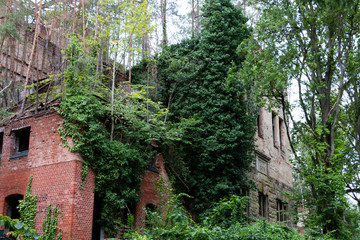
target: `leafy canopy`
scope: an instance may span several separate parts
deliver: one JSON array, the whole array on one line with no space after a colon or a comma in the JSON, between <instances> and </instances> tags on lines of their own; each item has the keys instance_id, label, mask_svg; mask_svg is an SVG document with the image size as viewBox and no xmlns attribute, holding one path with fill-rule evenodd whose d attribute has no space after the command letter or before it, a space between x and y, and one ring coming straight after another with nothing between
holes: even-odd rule
<instances>
[{"instance_id":1,"label":"leafy canopy","mask_svg":"<svg viewBox=\"0 0 360 240\"><path fill-rule=\"evenodd\" d=\"M188 143L177 148L182 150L184 154L180 159L175 156L169 155L169 162L182 161L189 171L184 171L180 168L175 170L180 174L184 183L179 183L176 187L194 197L194 207L197 212L202 212L221 197L240 193L241 188L250 185L246 174L250 169L250 165L253 160L252 153L254 149L254 120L253 107L251 101L245 101L244 95L245 87L241 82L235 80L235 74L242 59L236 52L237 46L249 36L249 29L245 26L246 19L239 10L235 8L230 1L205 1L203 8L202 32L196 38L188 39L164 49L158 60L158 67L162 101L170 108L169 121L175 123L183 118L194 117L200 122L184 135Z\"/></svg>"}]
</instances>

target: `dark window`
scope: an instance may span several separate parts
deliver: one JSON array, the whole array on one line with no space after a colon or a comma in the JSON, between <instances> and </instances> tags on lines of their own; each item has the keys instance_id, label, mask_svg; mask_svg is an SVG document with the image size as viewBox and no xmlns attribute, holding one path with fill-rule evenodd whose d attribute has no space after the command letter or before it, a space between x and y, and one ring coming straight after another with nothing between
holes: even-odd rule
<instances>
[{"instance_id":1,"label":"dark window","mask_svg":"<svg viewBox=\"0 0 360 240\"><path fill-rule=\"evenodd\" d=\"M19 204L19 200L23 200L23 195L18 194L14 194L14 195L9 196L5 198L7 207L7 211L6 215L13 219L18 219L20 218L20 214L18 208L17 208Z\"/></svg>"},{"instance_id":2,"label":"dark window","mask_svg":"<svg viewBox=\"0 0 360 240\"><path fill-rule=\"evenodd\" d=\"M287 206L286 203L281 200L277 199L277 221L285 221L287 220L286 217Z\"/></svg>"},{"instance_id":3,"label":"dark window","mask_svg":"<svg viewBox=\"0 0 360 240\"><path fill-rule=\"evenodd\" d=\"M272 113L272 129L273 139L273 143L274 147L277 147L277 138L276 123L276 115L273 111Z\"/></svg>"},{"instance_id":4,"label":"dark window","mask_svg":"<svg viewBox=\"0 0 360 240\"><path fill-rule=\"evenodd\" d=\"M23 200L23 195L18 194L14 194L5 198L5 206L7 210L6 213L6 215L12 219L19 219L20 217L20 213L18 209L20 202L18 201ZM11 227L8 229L4 229L2 234L5 235L9 234L9 232L16 230ZM8 240L12 240L15 239L11 234L8 238L4 238ZM0 238L1 239L5 239L3 238Z\"/></svg>"},{"instance_id":5,"label":"dark window","mask_svg":"<svg viewBox=\"0 0 360 240\"><path fill-rule=\"evenodd\" d=\"M4 133L0 132L0 161L1 159L2 152L3 146L3 134Z\"/></svg>"},{"instance_id":6,"label":"dark window","mask_svg":"<svg viewBox=\"0 0 360 240\"><path fill-rule=\"evenodd\" d=\"M19 157L26 156L28 155L29 147L30 132L30 128L25 128L18 130L14 131L15 136L14 153L10 158L15 158Z\"/></svg>"},{"instance_id":7,"label":"dark window","mask_svg":"<svg viewBox=\"0 0 360 240\"><path fill-rule=\"evenodd\" d=\"M248 197L246 206L244 210L247 216L251 215L250 214L250 208L249 199L248 196L249 198L249 192L247 188L243 187L244 188L241 188L240 192L240 196L243 197L247 197L247 199Z\"/></svg>"},{"instance_id":8,"label":"dark window","mask_svg":"<svg viewBox=\"0 0 360 240\"><path fill-rule=\"evenodd\" d=\"M259 216L264 218L268 218L268 196L260 192L259 193Z\"/></svg>"},{"instance_id":9,"label":"dark window","mask_svg":"<svg viewBox=\"0 0 360 240\"><path fill-rule=\"evenodd\" d=\"M279 139L280 149L283 150L283 142L284 138L283 140L284 134L284 123L282 119L280 117L279 120Z\"/></svg>"},{"instance_id":10,"label":"dark window","mask_svg":"<svg viewBox=\"0 0 360 240\"><path fill-rule=\"evenodd\" d=\"M263 120L262 109L260 106L258 109L257 123L257 127L258 135L259 137L263 138Z\"/></svg>"},{"instance_id":11,"label":"dark window","mask_svg":"<svg viewBox=\"0 0 360 240\"><path fill-rule=\"evenodd\" d=\"M152 218L152 213L154 213L157 209L156 205L152 204L147 204L145 208L145 225L147 228L151 228L152 226L151 220Z\"/></svg>"}]
</instances>

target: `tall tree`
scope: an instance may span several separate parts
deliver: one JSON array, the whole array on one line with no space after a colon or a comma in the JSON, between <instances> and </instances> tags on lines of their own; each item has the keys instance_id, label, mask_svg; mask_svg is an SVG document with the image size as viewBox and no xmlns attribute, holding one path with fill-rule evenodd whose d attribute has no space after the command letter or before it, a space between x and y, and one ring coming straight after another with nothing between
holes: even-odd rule
<instances>
[{"instance_id":1,"label":"tall tree","mask_svg":"<svg viewBox=\"0 0 360 240\"><path fill-rule=\"evenodd\" d=\"M161 15L162 29L163 38L162 41L162 45L165 46L167 45L167 18L166 20L167 14L167 0L160 0Z\"/></svg>"},{"instance_id":2,"label":"tall tree","mask_svg":"<svg viewBox=\"0 0 360 240\"><path fill-rule=\"evenodd\" d=\"M232 67L232 63L241 64L242 58L235 54L236 48L249 34L249 30L245 25L246 19L239 10L234 7L229 0L207 0L203 8L202 31L198 37L180 43L165 49L159 60L159 78L164 89L164 100L173 114L169 115L169 120L176 123L183 118L194 117L200 123L185 135L189 144L183 146L184 152L183 160L188 168L189 174L178 172L182 181L183 190L194 196L195 210L199 213L203 211L219 198L240 192L241 187L247 186L248 181L246 175L252 161L251 151L253 150L254 123L249 101L245 101L243 97L244 87L241 83L233 80L233 75L237 69ZM170 162L175 160L170 158Z\"/></svg>"},{"instance_id":3,"label":"tall tree","mask_svg":"<svg viewBox=\"0 0 360 240\"><path fill-rule=\"evenodd\" d=\"M36 47L40 29L41 12L42 8L42 0L40 0L38 4L36 1L36 14L35 12L36 17L35 32L33 40L33 43L27 70L26 75L26 77L24 85L23 98L20 110L20 114L23 113L25 106L27 90L27 88L30 72L32 65L33 59L35 52Z\"/></svg>"},{"instance_id":4,"label":"tall tree","mask_svg":"<svg viewBox=\"0 0 360 240\"><path fill-rule=\"evenodd\" d=\"M240 76L249 85L254 86L252 94L256 94L262 102L267 101L272 106L276 105L282 107L293 124L295 133L291 136L291 143L295 156L295 166L306 192L305 206L308 211L305 223L314 229L326 233L330 233L337 237L342 238L346 237L343 214L346 206L344 167L347 156L344 152L346 140L340 126L339 119L344 110L346 99L345 94L348 90L350 95L356 92L349 87L355 85L359 75L359 70L356 66L359 47L358 40L360 32L359 25L359 1L340 1L332 0L324 1L318 0L312 1L297 0L273 1L260 1L262 15L257 25L254 37L240 48L240 53L247 56ZM292 106L288 101L287 93L289 89L294 92L298 103ZM301 116L301 121L294 117L295 112ZM353 116L354 111L350 111L346 114Z\"/></svg>"}]
</instances>

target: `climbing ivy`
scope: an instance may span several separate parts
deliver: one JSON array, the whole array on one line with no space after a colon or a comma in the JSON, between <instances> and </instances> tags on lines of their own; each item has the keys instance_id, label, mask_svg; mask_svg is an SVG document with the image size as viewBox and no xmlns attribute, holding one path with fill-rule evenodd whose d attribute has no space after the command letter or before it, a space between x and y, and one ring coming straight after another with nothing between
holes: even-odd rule
<instances>
[{"instance_id":1,"label":"climbing ivy","mask_svg":"<svg viewBox=\"0 0 360 240\"><path fill-rule=\"evenodd\" d=\"M20 200L19 203L18 209L20 213L20 220L29 227L34 229L35 227L35 219L37 204L37 197L32 195L31 192L31 186L33 178L31 175L28 184L27 189L24 200ZM24 237L24 239L29 239L25 237Z\"/></svg>"},{"instance_id":2,"label":"climbing ivy","mask_svg":"<svg viewBox=\"0 0 360 240\"><path fill-rule=\"evenodd\" d=\"M44 219L43 224L43 234L41 237L42 240L61 240L62 238L62 234L61 230L58 234L56 234L58 230L57 223L58 219L57 218L58 210L56 204L52 210L52 207L50 203L47 208L47 212L46 219Z\"/></svg>"},{"instance_id":3,"label":"climbing ivy","mask_svg":"<svg viewBox=\"0 0 360 240\"><path fill-rule=\"evenodd\" d=\"M184 138L190 143L177 148L184 153L182 160L189 171L176 171L183 181L178 181L177 188L195 198L188 200L187 206L197 213L202 213L206 209L211 209L212 205L219 200L232 194L240 194L242 188L252 186L246 174L250 171L253 159L255 126L255 108L250 98L245 97L246 85L237 80L236 74L243 59L242 57L236 54L237 46L249 36L250 30L245 24L247 20L238 9L228 0L207 0L204 4L201 24L203 29L196 38L188 39L164 49L158 60L158 76L160 83L161 100L171 109L168 120L173 124L183 118L194 117L198 119L198 124L185 134ZM178 158L168 157L175 162Z\"/></svg>"},{"instance_id":4,"label":"climbing ivy","mask_svg":"<svg viewBox=\"0 0 360 240\"><path fill-rule=\"evenodd\" d=\"M121 218L126 219L126 215L135 209L142 177L146 167L156 154L156 150L149 144L153 141L166 144L172 141L180 141L184 126L189 126L191 121L183 121L177 124L173 124L170 129L163 121L168 111L144 96L146 92L142 86L128 90L121 88L115 89L115 98L112 105L110 99L110 91L102 80L107 76L96 76L95 69L91 66L93 58L84 52L76 39L71 39L71 43L65 52L68 60L68 66L62 75L64 79L64 91L62 95L62 99L58 113L64 117L63 124L59 129L60 136L70 151L79 152L84 160L82 177L84 181L89 167L96 172L96 183L95 192L102 201L100 222L109 236L115 236L121 224ZM110 134L112 119L114 119L114 133L111 141Z\"/></svg>"}]
</instances>

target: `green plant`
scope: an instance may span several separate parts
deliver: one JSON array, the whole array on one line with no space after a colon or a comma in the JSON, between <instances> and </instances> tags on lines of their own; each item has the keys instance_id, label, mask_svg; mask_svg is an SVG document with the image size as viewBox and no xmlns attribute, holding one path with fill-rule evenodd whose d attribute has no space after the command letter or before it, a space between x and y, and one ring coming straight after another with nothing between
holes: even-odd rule
<instances>
[{"instance_id":1,"label":"green plant","mask_svg":"<svg viewBox=\"0 0 360 240\"><path fill-rule=\"evenodd\" d=\"M63 125L58 130L64 144L71 151L78 151L84 160L83 165L82 178L83 184L89 167L96 172L96 185L95 192L103 201L100 221L111 238L116 235L121 224L136 206L142 176L149 161L155 157L156 151L149 145L154 140L165 146L174 141L180 141L185 128L191 124L192 120L186 121L168 127L163 120L168 111L159 104L146 97L146 92L142 86L133 87L130 91L122 88L116 89L114 95L104 86L100 78L96 74L95 69L86 62L92 62L92 57L85 54L77 40L73 39L66 52L69 63L63 74L64 80L64 91L58 113L64 117ZM72 143L67 142L71 139Z\"/></svg>"},{"instance_id":2,"label":"green plant","mask_svg":"<svg viewBox=\"0 0 360 240\"><path fill-rule=\"evenodd\" d=\"M5 229L11 229L13 230L9 232L9 235L16 237L18 239L24 239L22 238L38 240L39 239L39 235L37 234L35 230L27 226L27 225L16 219L11 219L10 217L6 216L0 215L0 226L4 226Z\"/></svg>"},{"instance_id":3,"label":"green plant","mask_svg":"<svg viewBox=\"0 0 360 240\"><path fill-rule=\"evenodd\" d=\"M245 24L246 19L241 12L228 0L209 0L204 2L201 25L203 29L196 38L187 39L178 44L172 45L164 49L160 55L157 62L161 99L170 111L167 119L173 124L190 117L197 119L197 124L184 133L185 144L178 144L174 150L167 155L168 163L174 169L176 182L174 186L177 191L184 192L195 197L187 200L187 207L198 214L213 207L214 203L220 199L229 195L239 193L242 188L251 188L251 182L247 176L253 160L255 125L255 108L251 100L245 100L244 94L247 86L236 80L236 75L243 58L236 54L236 47L249 36L250 30Z\"/></svg>"},{"instance_id":4,"label":"green plant","mask_svg":"<svg viewBox=\"0 0 360 240\"><path fill-rule=\"evenodd\" d=\"M31 175L28 184L27 189L24 200L20 200L19 203L18 209L20 213L20 221L22 222L32 229L35 228L35 219L37 204L37 197L32 195L31 192L31 186L33 178Z\"/></svg>"},{"instance_id":5,"label":"green plant","mask_svg":"<svg viewBox=\"0 0 360 240\"><path fill-rule=\"evenodd\" d=\"M41 240L56 240L54 239L60 240L62 239L62 235L61 231L57 234L56 234L58 230L57 223L58 219L57 218L58 213L57 206L55 205L52 210L52 207L50 203L47 208L47 212L46 217L43 222L43 233L41 237Z\"/></svg>"}]
</instances>

